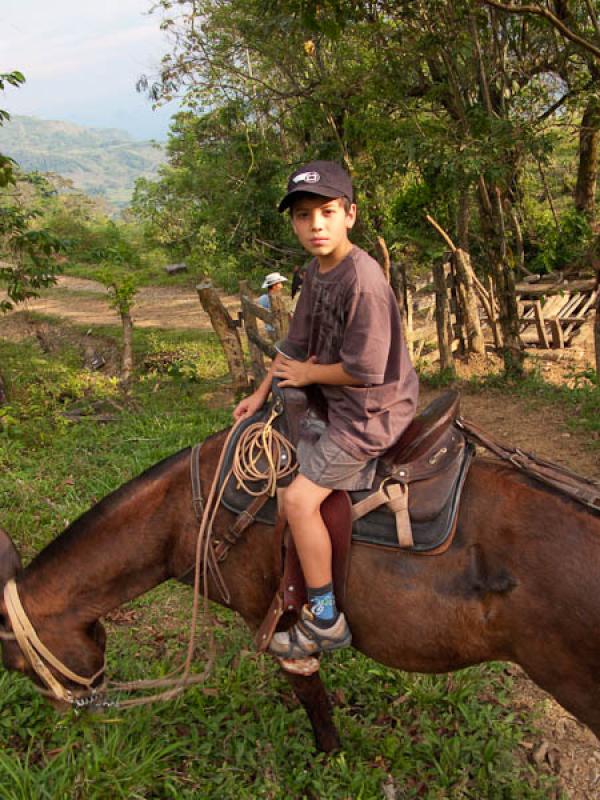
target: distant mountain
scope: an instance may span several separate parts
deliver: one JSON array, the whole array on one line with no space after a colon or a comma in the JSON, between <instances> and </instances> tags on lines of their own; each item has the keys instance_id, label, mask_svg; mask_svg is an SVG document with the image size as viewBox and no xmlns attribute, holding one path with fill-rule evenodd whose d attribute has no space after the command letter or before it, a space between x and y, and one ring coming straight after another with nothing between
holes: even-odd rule
<instances>
[{"instance_id":1,"label":"distant mountain","mask_svg":"<svg viewBox=\"0 0 600 800\"><path fill-rule=\"evenodd\" d=\"M23 116L11 116L11 120L0 127L0 152L13 158L26 171L54 172L72 181L75 187L91 196L100 196L116 207L124 207L129 203L136 179L140 177L152 177L156 172L158 165L165 160L164 150L151 142L134 140L127 132L115 129L102 129L85 127L66 122L45 120Z\"/></svg>"}]
</instances>

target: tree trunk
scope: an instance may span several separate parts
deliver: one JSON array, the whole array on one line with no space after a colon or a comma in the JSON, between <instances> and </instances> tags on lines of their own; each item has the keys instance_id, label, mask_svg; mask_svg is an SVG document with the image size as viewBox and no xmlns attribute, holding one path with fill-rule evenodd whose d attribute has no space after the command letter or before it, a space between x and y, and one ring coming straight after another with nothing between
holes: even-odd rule
<instances>
[{"instance_id":1,"label":"tree trunk","mask_svg":"<svg viewBox=\"0 0 600 800\"><path fill-rule=\"evenodd\" d=\"M409 308L410 300L409 294L410 290L407 283L406 271L403 265L401 268L397 263L390 264L390 284L396 298L400 312L402 331L404 339L411 357L413 356L412 335L412 313Z\"/></svg>"},{"instance_id":2,"label":"tree trunk","mask_svg":"<svg viewBox=\"0 0 600 800\"><path fill-rule=\"evenodd\" d=\"M391 283L391 265L389 251L385 239L381 236L377 236L377 245L381 259L380 264L383 270L385 276L388 283Z\"/></svg>"},{"instance_id":3,"label":"tree trunk","mask_svg":"<svg viewBox=\"0 0 600 800\"><path fill-rule=\"evenodd\" d=\"M526 269L525 262L525 256L523 236L520 222L514 205L506 198L505 206L508 213L512 228L516 251L516 264L520 277L525 274L532 274Z\"/></svg>"},{"instance_id":4,"label":"tree trunk","mask_svg":"<svg viewBox=\"0 0 600 800\"><path fill-rule=\"evenodd\" d=\"M121 373L121 383L127 385L130 380L133 368L133 324L131 316L128 312L121 312L121 316L123 335L123 347Z\"/></svg>"},{"instance_id":5,"label":"tree trunk","mask_svg":"<svg viewBox=\"0 0 600 800\"><path fill-rule=\"evenodd\" d=\"M600 386L600 266L597 269L597 278L596 282L597 290L597 294L595 311L594 332L595 357L596 377L596 381Z\"/></svg>"},{"instance_id":6,"label":"tree trunk","mask_svg":"<svg viewBox=\"0 0 600 800\"><path fill-rule=\"evenodd\" d=\"M449 261L445 262L449 265L448 286L450 290L450 313L454 315L453 334L451 339L457 339L457 345L456 349L458 356L465 357L467 353L467 330L465 321L463 301L460 283L456 273L456 264L454 259L451 254L448 254Z\"/></svg>"},{"instance_id":7,"label":"tree trunk","mask_svg":"<svg viewBox=\"0 0 600 800\"><path fill-rule=\"evenodd\" d=\"M222 303L211 281L207 279L199 283L196 287L201 305L210 318L212 326L223 348L226 357L234 391L237 395L248 390L248 381L239 331L237 326Z\"/></svg>"},{"instance_id":8,"label":"tree trunk","mask_svg":"<svg viewBox=\"0 0 600 800\"><path fill-rule=\"evenodd\" d=\"M575 205L578 210L584 213L592 220L594 219L599 150L600 142L600 100L592 95L582 117L579 139L579 159L577 180L575 192Z\"/></svg>"},{"instance_id":9,"label":"tree trunk","mask_svg":"<svg viewBox=\"0 0 600 800\"><path fill-rule=\"evenodd\" d=\"M471 211L470 206L469 188L463 186L459 192L457 215L457 231L458 247L465 252L469 252L469 238L470 216Z\"/></svg>"},{"instance_id":10,"label":"tree trunk","mask_svg":"<svg viewBox=\"0 0 600 800\"><path fill-rule=\"evenodd\" d=\"M4 380L2 375L0 372L0 406L5 405L7 401L7 397L5 387Z\"/></svg>"}]
</instances>

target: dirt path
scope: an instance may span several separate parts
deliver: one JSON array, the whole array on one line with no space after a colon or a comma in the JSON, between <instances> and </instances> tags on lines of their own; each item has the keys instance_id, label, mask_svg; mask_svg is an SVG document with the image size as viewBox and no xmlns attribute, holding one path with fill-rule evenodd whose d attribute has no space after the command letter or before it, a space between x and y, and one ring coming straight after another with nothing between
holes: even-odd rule
<instances>
[{"instance_id":1,"label":"dirt path","mask_svg":"<svg viewBox=\"0 0 600 800\"><path fill-rule=\"evenodd\" d=\"M566 411L552 406L539 406L529 398L523 399L499 392L470 392L466 383L462 390L462 411L465 416L474 420L493 435L600 481L600 461L598 450L591 449L589 435L571 433L567 428ZM600 795L600 747L595 737L515 668L516 689L514 701L516 707L538 709L541 734L537 740L525 742L526 755L538 769L545 769L558 775L564 795L571 800L596 800ZM64 276L60 278L58 287L27 304L29 309L63 318L81 325L115 325L119 320L107 303L105 288L96 282ZM172 329L211 329L194 290L174 286L141 289L136 299L134 318L136 326ZM588 334L573 351L547 352L538 365L545 378L558 383L572 380L572 374L593 363L592 337ZM466 380L474 374L500 369L499 360L489 357L459 368L459 374ZM423 386L421 393L421 406L440 392ZM234 314L237 309L237 298L222 296L226 305ZM10 331L10 320L6 318L0 335L12 337L18 330ZM230 397L220 397L219 403L229 403Z\"/></svg>"},{"instance_id":2,"label":"dirt path","mask_svg":"<svg viewBox=\"0 0 600 800\"><path fill-rule=\"evenodd\" d=\"M77 324L86 325L111 325L120 324L118 314L109 306L107 289L96 281L68 276L60 276L56 287L43 293L41 297L28 301L24 308L41 313L59 316ZM167 329L191 329L210 330L211 326L207 316L201 308L197 294L194 290L178 286L167 287L142 287L137 294L132 314L135 326L143 328L149 327ZM235 297L222 295L223 302L232 314L236 312L240 302Z\"/></svg>"}]
</instances>

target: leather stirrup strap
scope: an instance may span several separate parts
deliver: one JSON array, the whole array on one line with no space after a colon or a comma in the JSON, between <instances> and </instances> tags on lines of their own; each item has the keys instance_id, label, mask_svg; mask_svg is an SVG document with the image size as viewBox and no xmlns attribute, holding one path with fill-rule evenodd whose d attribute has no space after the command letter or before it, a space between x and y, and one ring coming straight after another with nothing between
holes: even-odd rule
<instances>
[{"instance_id":1,"label":"leather stirrup strap","mask_svg":"<svg viewBox=\"0 0 600 800\"><path fill-rule=\"evenodd\" d=\"M358 520L382 505L386 505L395 515L396 530L399 546L409 548L414 546L414 542L408 507L408 486L400 483L382 483L378 490L352 506L352 520Z\"/></svg>"},{"instance_id":2,"label":"leather stirrup strap","mask_svg":"<svg viewBox=\"0 0 600 800\"><path fill-rule=\"evenodd\" d=\"M192 449L190 460L190 475L192 491L192 505L197 520L201 521L204 510L204 501L202 496L202 492L200 474L200 452L203 442L195 445Z\"/></svg>"},{"instance_id":3,"label":"leather stirrup strap","mask_svg":"<svg viewBox=\"0 0 600 800\"><path fill-rule=\"evenodd\" d=\"M395 516L397 539L400 547L406 547L410 548L414 546L414 542L408 508L408 498L409 486L404 484L397 483L391 484L387 487L388 494L390 499L387 503L388 508L393 512Z\"/></svg>"},{"instance_id":4,"label":"leather stirrup strap","mask_svg":"<svg viewBox=\"0 0 600 800\"><path fill-rule=\"evenodd\" d=\"M284 515L280 514L277 521L274 532L274 541L276 565L277 570L280 576L280 584L275 594L265 617L255 636L255 646L259 652L263 652L267 649L277 625L284 611L284 598L282 578L283 564L282 553L284 532L287 526L287 521Z\"/></svg>"}]
</instances>

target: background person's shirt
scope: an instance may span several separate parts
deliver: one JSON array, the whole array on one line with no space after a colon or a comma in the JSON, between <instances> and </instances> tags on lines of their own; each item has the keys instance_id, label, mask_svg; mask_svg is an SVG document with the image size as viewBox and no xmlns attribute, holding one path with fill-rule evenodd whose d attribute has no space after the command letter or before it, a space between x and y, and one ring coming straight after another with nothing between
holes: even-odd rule
<instances>
[{"instance_id":1,"label":"background person's shirt","mask_svg":"<svg viewBox=\"0 0 600 800\"><path fill-rule=\"evenodd\" d=\"M300 296L287 337L278 347L285 355L301 360L314 355L320 364L341 363L346 372L363 383L358 386L344 386L320 385L328 403L328 415L332 440L352 456L367 460L380 455L397 441L415 415L418 393L418 379L411 362L402 334L400 314L396 299L377 262L358 247L353 247L349 254L329 272L320 273L317 259L312 261L306 271Z\"/></svg>"}]
</instances>

